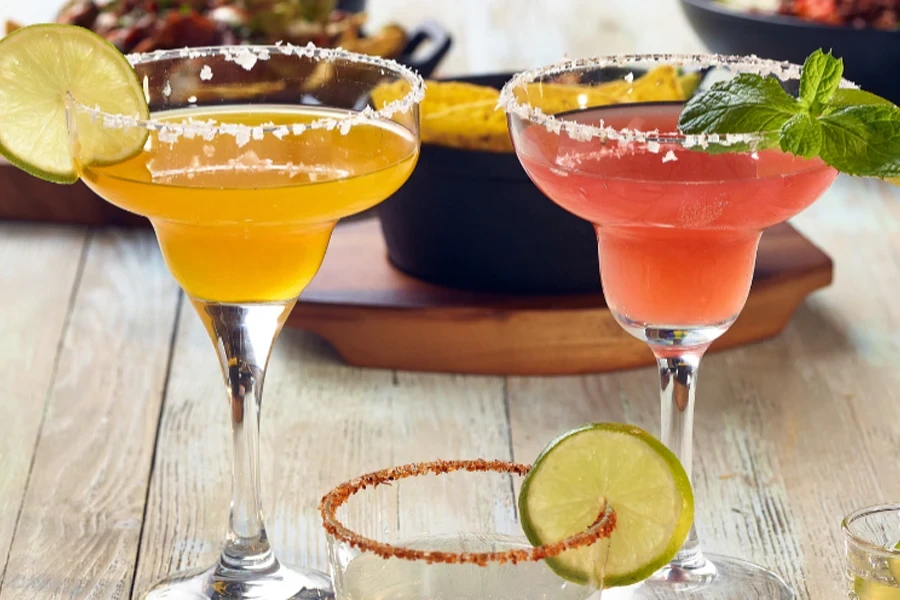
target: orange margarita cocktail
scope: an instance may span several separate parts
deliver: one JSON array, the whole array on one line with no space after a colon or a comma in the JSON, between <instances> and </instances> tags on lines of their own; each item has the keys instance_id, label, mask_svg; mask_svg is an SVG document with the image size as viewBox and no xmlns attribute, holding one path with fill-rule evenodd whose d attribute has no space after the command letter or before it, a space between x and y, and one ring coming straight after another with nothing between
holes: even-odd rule
<instances>
[{"instance_id":1,"label":"orange margarita cocktail","mask_svg":"<svg viewBox=\"0 0 900 600\"><path fill-rule=\"evenodd\" d=\"M364 211L391 195L405 182L417 162L418 146L411 132L394 122L383 119L357 123L342 132L340 127L309 130L293 136L293 131L319 119L349 117L348 112L301 106L259 106L183 109L153 116L161 123L180 123L189 117L192 121L223 126L238 124L249 129L246 141L231 135L184 136L166 142L166 132L152 131L142 151L128 160L107 166L77 165L84 182L110 203L150 218L171 272L190 296L209 301L241 303L296 299L320 267L334 226L340 218Z\"/></svg>"},{"instance_id":2,"label":"orange margarita cocktail","mask_svg":"<svg viewBox=\"0 0 900 600\"><path fill-rule=\"evenodd\" d=\"M264 378L273 346L296 301L321 266L334 227L340 219L367 210L391 195L406 181L417 163L420 142L418 104L424 93L424 81L408 68L385 59L311 46L251 46L174 50L124 57L83 29L50 27L29 30L27 40L53 55L67 44L78 44L77 56L105 53L97 71L92 60L70 71L93 74L101 80L89 86L71 84L73 73L64 73L63 147L55 159L40 162L43 173L64 183L80 179L101 197L121 208L147 217L154 227L165 261L200 317L214 345L222 371L232 428L232 497L227 534L218 561L208 569L175 574L152 588L144 599L193 598L255 600L333 597L330 578L317 570L280 564L267 538L260 495L259 431ZM105 93L93 93L110 85L118 81L121 97L111 105ZM400 93L385 101L375 96L385 85ZM45 59L21 70L20 79L39 70Z\"/></svg>"}]
</instances>

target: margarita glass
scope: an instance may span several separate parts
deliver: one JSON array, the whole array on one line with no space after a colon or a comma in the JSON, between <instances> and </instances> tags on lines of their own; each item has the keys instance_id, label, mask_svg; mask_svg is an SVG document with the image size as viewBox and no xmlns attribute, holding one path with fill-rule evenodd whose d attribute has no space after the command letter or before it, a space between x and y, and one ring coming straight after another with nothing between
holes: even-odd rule
<instances>
[{"instance_id":1,"label":"margarita glass","mask_svg":"<svg viewBox=\"0 0 900 600\"><path fill-rule=\"evenodd\" d=\"M418 104L424 89L420 76L392 61L335 50L280 45L269 47L221 47L162 52L128 57L143 84L151 113L149 120L105 112L67 98L68 129L79 177L96 193L117 206L150 218L168 266L190 299L210 335L221 364L232 423L233 445L232 498L228 533L218 563L203 571L173 577L150 591L148 598L222 598L249 599L324 598L332 595L330 579L320 572L287 568L279 563L269 545L262 515L259 485L259 418L265 369L274 343L297 298L319 268L335 224L340 218L358 213L385 199L404 183L415 166L419 150ZM86 151L100 135L132 138L138 151L114 164L97 160ZM403 99L376 105L371 93L379 84L403 87Z\"/></svg>"},{"instance_id":2,"label":"margarita glass","mask_svg":"<svg viewBox=\"0 0 900 600\"><path fill-rule=\"evenodd\" d=\"M752 133L737 135L682 135L676 127L684 102L591 105L585 86L616 86L622 98L637 75L650 69L669 65L674 86L692 74L704 85L748 72L774 76L788 85L796 84L801 72L800 66L751 58L698 55L638 55L568 61L516 75L502 90L500 103L507 112L516 152L529 176L550 199L593 224L597 231L603 289L608 306L621 326L632 335L647 342L657 358L661 392L661 440L676 454L690 475L695 384L700 360L711 343L728 329L744 306L751 284L758 245L763 230L794 216L815 201L834 181L838 173L818 159L803 160L776 150L753 151L760 138ZM738 559L703 554L695 530L671 564L633 590L631 598L778 599L795 597L789 587L773 572Z\"/></svg>"},{"instance_id":3,"label":"margarita glass","mask_svg":"<svg viewBox=\"0 0 900 600\"><path fill-rule=\"evenodd\" d=\"M571 537L543 546L532 546L523 534L513 500L511 478L522 478L529 470L529 466L499 461L470 460L417 463L371 473L338 486L323 498L320 508L328 538L328 550L336 595L341 600L430 600L443 598L457 600L584 600L602 588L602 570L608 537L615 526L615 513L607 505L588 529ZM581 548L591 548L596 554L597 573L579 583L562 579L544 560Z\"/></svg>"}]
</instances>

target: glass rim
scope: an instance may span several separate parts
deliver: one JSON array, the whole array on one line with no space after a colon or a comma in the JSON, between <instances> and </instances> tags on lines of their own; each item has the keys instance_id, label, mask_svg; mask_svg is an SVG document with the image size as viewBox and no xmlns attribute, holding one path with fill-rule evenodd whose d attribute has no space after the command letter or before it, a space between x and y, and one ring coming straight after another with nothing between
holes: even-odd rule
<instances>
[{"instance_id":1,"label":"glass rim","mask_svg":"<svg viewBox=\"0 0 900 600\"><path fill-rule=\"evenodd\" d=\"M295 56L299 59L307 58L322 62L341 60L389 71L409 83L410 89L403 97L388 103L380 109L365 108L345 118L324 117L303 124L252 127L238 124L211 124L203 122L189 122L175 123L155 118L111 112L84 104L67 91L66 100L78 110L86 113L93 119L102 119L105 127L115 129L137 128L170 133L176 136L184 134L198 136L224 134L235 135L261 133L290 134L299 135L308 130L338 130L345 134L352 126L378 120L388 120L396 114L408 112L424 98L425 81L416 70L391 59L348 51L341 48L319 48L311 42L303 47L279 42L273 45L228 45L187 48L128 54L126 58L132 66L173 59L195 59L222 55L226 62L235 62L249 72L260 61L267 61L274 55ZM142 82L145 99L149 101L148 79L145 75Z\"/></svg>"},{"instance_id":2,"label":"glass rim","mask_svg":"<svg viewBox=\"0 0 900 600\"><path fill-rule=\"evenodd\" d=\"M900 504L880 504L861 508L854 511L847 515L841 522L841 528L846 541L860 547L869 553L877 555L884 558L889 558L893 559L900 558L900 548L896 549L887 548L874 543L860 537L851 531L850 527L851 523L863 517L881 513L894 512L898 513L898 518L900 518Z\"/></svg>"},{"instance_id":3,"label":"glass rim","mask_svg":"<svg viewBox=\"0 0 900 600\"><path fill-rule=\"evenodd\" d=\"M611 535L616 525L616 514L613 508L607 504L602 515L587 529L563 540L526 549L514 549L497 552L459 552L418 550L375 540L356 533L342 523L337 516L337 510L355 494L370 487L374 488L407 478L428 475L440 476L456 472L482 473L487 472L502 473L523 476L530 472L531 466L507 461L476 459L472 460L440 460L418 463L412 463L369 473L341 484L334 488L323 497L319 505L324 527L330 536L364 552L375 554L384 559L396 558L409 561L425 561L429 563L462 564L474 564L483 567L490 563L538 562L558 555L565 551L585 547Z\"/></svg>"},{"instance_id":4,"label":"glass rim","mask_svg":"<svg viewBox=\"0 0 900 600\"><path fill-rule=\"evenodd\" d=\"M515 94L540 78L572 72L615 67L676 65L674 66L694 66L701 69L718 67L734 72L751 72L766 76L774 76L783 81L799 80L802 66L790 62L759 58L755 55L742 56L705 53L673 53L668 54L628 54L568 59L544 66L516 73L502 88L497 107L503 109L507 114L543 127L558 135L564 132L575 141L588 141L592 139L619 141L625 143L654 144L679 144L687 148L698 146L704 149L711 144L725 145L746 144L754 145L764 140L764 134L759 132L720 134L683 134L677 131L673 132L607 127L601 119L600 125L590 125L547 114L538 107L518 100ZM858 85L842 77L839 87L847 89L858 89Z\"/></svg>"}]
</instances>

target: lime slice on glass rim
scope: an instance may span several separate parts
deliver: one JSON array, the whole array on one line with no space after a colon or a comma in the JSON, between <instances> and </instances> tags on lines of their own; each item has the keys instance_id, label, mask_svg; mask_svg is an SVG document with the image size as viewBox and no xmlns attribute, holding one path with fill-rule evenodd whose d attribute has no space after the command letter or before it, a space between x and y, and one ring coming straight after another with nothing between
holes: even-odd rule
<instances>
[{"instance_id":1,"label":"lime slice on glass rim","mask_svg":"<svg viewBox=\"0 0 900 600\"><path fill-rule=\"evenodd\" d=\"M637 427L615 423L597 423L584 426L558 437L541 454L524 480L519 497L520 518L524 532L532 544L539 545L564 539L590 527L607 503L616 513L616 526L609 540L609 549L604 570L604 587L629 585L647 578L670 561L686 540L693 522L694 508L693 493L687 474L675 455L653 436ZM598 570L595 548L588 547L568 551L546 562L562 578L581 584L591 581Z\"/></svg>"},{"instance_id":2,"label":"lime slice on glass rim","mask_svg":"<svg viewBox=\"0 0 900 600\"><path fill-rule=\"evenodd\" d=\"M147 118L149 113L143 90L134 70L125 57L110 43L87 29L63 24L38 24L19 29L0 40L0 153L13 164L34 176L57 183L72 183L78 180L66 122L66 97L69 93L81 104L110 113ZM79 156L92 164L110 164L130 158L141 151L148 135L144 128L107 128L101 118L90 119L85 111L77 122L78 130Z\"/></svg>"}]
</instances>

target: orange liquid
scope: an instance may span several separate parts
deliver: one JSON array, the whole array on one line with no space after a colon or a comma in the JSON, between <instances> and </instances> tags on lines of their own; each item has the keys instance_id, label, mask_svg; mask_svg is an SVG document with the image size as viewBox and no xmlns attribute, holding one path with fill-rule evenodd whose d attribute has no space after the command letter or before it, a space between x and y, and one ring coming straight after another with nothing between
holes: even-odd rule
<instances>
[{"instance_id":1,"label":"orange liquid","mask_svg":"<svg viewBox=\"0 0 900 600\"><path fill-rule=\"evenodd\" d=\"M333 130L307 130L301 134L278 137L269 133L240 147L233 135L218 135L210 140L181 136L174 143L162 142L154 131L141 154L118 164L100 167L79 165L81 177L96 193L119 207L149 217L154 227L169 268L186 292L195 299L235 303L291 300L299 295L321 265L334 226L340 218L364 211L391 195L407 180L418 158L418 145L407 129L386 120L354 125L346 134ZM179 111L155 116L177 123L189 116L198 121L213 120L250 126L303 124L327 116L339 118L349 113L310 108L268 106Z\"/></svg>"},{"instance_id":2,"label":"orange liquid","mask_svg":"<svg viewBox=\"0 0 900 600\"><path fill-rule=\"evenodd\" d=\"M838 173L817 159L803 160L773 149L756 155L732 153L713 155L665 143L656 154L634 144L603 143L596 139L582 143L535 126L527 126L516 147L528 174L547 195L565 209L595 224L598 233L602 282L608 305L615 313L636 324L676 328L686 328L726 323L735 318L743 307L750 289L758 244L763 229L793 217L817 199L831 184ZM578 116L579 121L645 130L676 131L681 105L652 105L591 109ZM662 161L670 151L676 160Z\"/></svg>"}]
</instances>

